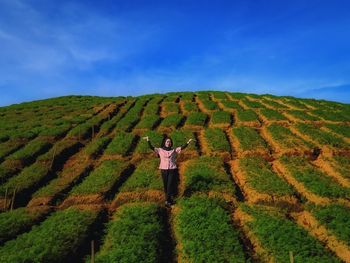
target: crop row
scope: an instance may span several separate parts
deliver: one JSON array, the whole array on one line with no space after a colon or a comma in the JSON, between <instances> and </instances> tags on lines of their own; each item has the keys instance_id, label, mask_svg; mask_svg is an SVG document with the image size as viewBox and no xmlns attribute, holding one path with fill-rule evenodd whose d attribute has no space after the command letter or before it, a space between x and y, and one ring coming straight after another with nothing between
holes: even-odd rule
<instances>
[{"instance_id":1,"label":"crop row","mask_svg":"<svg viewBox=\"0 0 350 263\"><path fill-rule=\"evenodd\" d=\"M114 187L120 183L123 178L123 173L129 164L120 160L107 160L104 161L86 177L85 177L83 181L72 189L65 200L62 205L64 207L69 206L73 203L85 203L83 204L92 203L98 203L102 201L111 192Z\"/></svg>"},{"instance_id":2,"label":"crop row","mask_svg":"<svg viewBox=\"0 0 350 263\"><path fill-rule=\"evenodd\" d=\"M233 201L235 197L236 191L233 184L232 180L226 172L223 162L221 158L217 157L202 156L189 161L182 165L180 172L183 177L182 180L182 189L184 196L190 196L197 193L205 193L211 196L214 195L218 195L223 197L229 201Z\"/></svg>"},{"instance_id":3,"label":"crop row","mask_svg":"<svg viewBox=\"0 0 350 263\"><path fill-rule=\"evenodd\" d=\"M151 203L136 203L134 204L126 204L120 207L114 214L112 219L106 226L106 234L103 240L103 243L95 258L95 262L140 262L140 258L144 262L166 262L165 247L165 228L163 216L164 212L161 207ZM90 262L90 257L86 257L86 262Z\"/></svg>"},{"instance_id":4,"label":"crop row","mask_svg":"<svg viewBox=\"0 0 350 263\"><path fill-rule=\"evenodd\" d=\"M14 239L7 242L0 248L1 260L3 262L61 262L77 256L77 250L82 247L89 233L90 229L97 217L97 212L86 210L78 210L74 208L68 208L68 209L56 212L51 215L38 226L34 226L29 232L21 234Z\"/></svg>"},{"instance_id":5,"label":"crop row","mask_svg":"<svg viewBox=\"0 0 350 263\"><path fill-rule=\"evenodd\" d=\"M248 258L245 254L241 240L239 231L233 225L226 205L223 199L217 198L210 198L197 196L193 196L189 198L184 198L179 201L178 211L174 217L174 224L175 236L178 242L177 250L179 262L247 262Z\"/></svg>"},{"instance_id":6,"label":"crop row","mask_svg":"<svg viewBox=\"0 0 350 263\"><path fill-rule=\"evenodd\" d=\"M291 254L293 258L294 262L342 262L323 247L324 246L317 239L313 237L304 229L291 221L281 212L275 209L265 207L241 204L236 215L238 219L241 223L247 235L250 236L257 253L257 257L262 261L267 261L272 259L276 262L290 262Z\"/></svg>"},{"instance_id":7,"label":"crop row","mask_svg":"<svg viewBox=\"0 0 350 263\"><path fill-rule=\"evenodd\" d=\"M298 129L297 130L306 135L313 140L321 145L325 145L336 148L349 148L350 144L344 141L342 138L325 131L321 130L317 126L310 124L303 123L299 123L294 126Z\"/></svg>"},{"instance_id":8,"label":"crop row","mask_svg":"<svg viewBox=\"0 0 350 263\"><path fill-rule=\"evenodd\" d=\"M247 199L254 202L275 201L289 201L293 202L292 194L293 196L295 194L293 188L283 179L277 175L273 170L270 163L269 163L263 158L259 156L254 157L245 157L238 160L238 164L237 171L233 171L234 176L236 176L240 182L240 184L245 190L246 188Z\"/></svg>"},{"instance_id":9,"label":"crop row","mask_svg":"<svg viewBox=\"0 0 350 263\"><path fill-rule=\"evenodd\" d=\"M295 156L289 157L283 156L278 160L284 165L285 165L288 171L293 178L304 185L308 191L321 197L334 199L341 198L348 199L350 196L350 189L340 186L333 178L326 174L322 171L309 163L305 157Z\"/></svg>"}]
</instances>

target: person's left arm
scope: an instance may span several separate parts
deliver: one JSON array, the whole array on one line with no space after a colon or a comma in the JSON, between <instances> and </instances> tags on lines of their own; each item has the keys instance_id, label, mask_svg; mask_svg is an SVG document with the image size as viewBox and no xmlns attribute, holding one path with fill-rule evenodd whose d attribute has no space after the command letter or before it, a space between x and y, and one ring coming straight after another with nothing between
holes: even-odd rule
<instances>
[{"instance_id":1,"label":"person's left arm","mask_svg":"<svg viewBox=\"0 0 350 263\"><path fill-rule=\"evenodd\" d=\"M184 144L181 146L176 148L176 152L179 153L181 152L181 150L185 149L193 139L188 140L185 144Z\"/></svg>"}]
</instances>

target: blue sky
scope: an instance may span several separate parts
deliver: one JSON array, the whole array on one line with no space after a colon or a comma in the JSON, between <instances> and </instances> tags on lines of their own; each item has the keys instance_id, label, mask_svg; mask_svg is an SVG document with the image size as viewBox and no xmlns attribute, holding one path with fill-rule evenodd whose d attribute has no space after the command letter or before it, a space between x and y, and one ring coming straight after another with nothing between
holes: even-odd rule
<instances>
[{"instance_id":1,"label":"blue sky","mask_svg":"<svg viewBox=\"0 0 350 263\"><path fill-rule=\"evenodd\" d=\"M243 1L103 1L0 0L0 106L27 101L71 94L110 96L122 96L175 91L218 90L247 92L261 94L290 95L300 97L320 98L350 103L350 3L346 1L297 1Z\"/></svg>"}]
</instances>

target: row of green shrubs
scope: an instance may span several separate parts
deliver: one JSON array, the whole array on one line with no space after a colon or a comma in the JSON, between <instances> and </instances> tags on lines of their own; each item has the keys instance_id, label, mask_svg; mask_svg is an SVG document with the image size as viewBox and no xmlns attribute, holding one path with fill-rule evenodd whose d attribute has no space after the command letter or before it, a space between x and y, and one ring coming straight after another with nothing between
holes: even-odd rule
<instances>
[{"instance_id":1,"label":"row of green shrubs","mask_svg":"<svg viewBox=\"0 0 350 263\"><path fill-rule=\"evenodd\" d=\"M128 164L127 162L120 160L105 160L95 169L78 185L73 188L70 193L72 195L79 195L96 194L100 193L102 194L106 193L112 189L112 188L117 182L121 177L123 171L127 168Z\"/></svg>"},{"instance_id":2,"label":"row of green shrubs","mask_svg":"<svg viewBox=\"0 0 350 263\"><path fill-rule=\"evenodd\" d=\"M43 207L44 208L39 207L34 209L22 207L23 208L18 208L11 211L7 211L0 214L0 244L3 244L4 242L14 238L18 235L29 230L35 223L39 221L49 213L50 209Z\"/></svg>"},{"instance_id":3,"label":"row of green shrubs","mask_svg":"<svg viewBox=\"0 0 350 263\"><path fill-rule=\"evenodd\" d=\"M269 163L263 158L259 156L254 157L246 157L239 159L239 167L243 172L246 176L247 181L248 185L255 190L260 193L265 193L274 196L284 196L293 195L294 191L290 185L284 180L273 172L272 169L271 164Z\"/></svg>"},{"instance_id":4,"label":"row of green shrubs","mask_svg":"<svg viewBox=\"0 0 350 263\"><path fill-rule=\"evenodd\" d=\"M1 261L10 263L15 262L63 262L70 259L68 258L75 255L77 251L86 241L91 226L97 218L97 212L90 211L86 210L84 211L73 208L68 208L68 209L55 212L39 225L32 228L29 232L19 235L16 239L6 242L0 249Z\"/></svg>"},{"instance_id":5,"label":"row of green shrubs","mask_svg":"<svg viewBox=\"0 0 350 263\"><path fill-rule=\"evenodd\" d=\"M344 187L340 185L331 177L327 175L322 171L311 164L308 161L305 157L297 156L292 156L288 157L283 155L280 160L287 168L295 179L300 182L310 191L315 194L323 197L334 198L350 198L350 189Z\"/></svg>"},{"instance_id":6,"label":"row of green shrubs","mask_svg":"<svg viewBox=\"0 0 350 263\"><path fill-rule=\"evenodd\" d=\"M267 130L270 134L273 140L277 143L283 146L288 149L297 149L301 147L306 147L311 148L315 146L312 143L307 141L293 133L291 131L289 128L278 124L272 124L267 127Z\"/></svg>"},{"instance_id":7,"label":"row of green shrubs","mask_svg":"<svg viewBox=\"0 0 350 263\"><path fill-rule=\"evenodd\" d=\"M233 136L235 136L239 142L239 146L241 150L246 151L262 150L266 151L268 147L266 143L256 130L250 127L240 126L233 128L232 131Z\"/></svg>"},{"instance_id":8,"label":"row of green shrubs","mask_svg":"<svg viewBox=\"0 0 350 263\"><path fill-rule=\"evenodd\" d=\"M138 263L142 258L142 262L147 262L151 263L156 262L166 262L164 246L165 246L165 226L163 221L161 208L155 204L149 203L134 204L121 206L113 215L113 219L106 224L105 236L103 240L103 244L100 249L95 258L95 262L123 262ZM91 262L91 258L87 257L85 262Z\"/></svg>"},{"instance_id":9,"label":"row of green shrubs","mask_svg":"<svg viewBox=\"0 0 350 263\"><path fill-rule=\"evenodd\" d=\"M298 123L297 125L296 123L296 128L302 133L308 136L313 140L314 140L322 145L327 145L336 148L349 148L350 144L346 142L340 137L334 135L328 132L321 130L317 126L310 124L302 123Z\"/></svg>"},{"instance_id":10,"label":"row of green shrubs","mask_svg":"<svg viewBox=\"0 0 350 263\"><path fill-rule=\"evenodd\" d=\"M243 204L239 207L245 212L252 216L253 220L248 222L247 225L254 235L258 238L259 242L267 252L269 254L267 258L271 259L273 257L275 262L290 262L290 252L293 253L294 262L298 263L320 263L341 262L340 260L327 251L321 243L314 237L310 236L308 232L285 217L283 213L273 209L260 206L250 206Z\"/></svg>"},{"instance_id":11,"label":"row of green shrubs","mask_svg":"<svg viewBox=\"0 0 350 263\"><path fill-rule=\"evenodd\" d=\"M175 234L181 245L181 262L249 262L248 258L245 254L240 238L240 233L232 224L229 212L226 209L226 205L224 200L217 198L209 198L197 196L193 196L189 198L184 198L179 201L179 212L175 215L174 222Z\"/></svg>"},{"instance_id":12,"label":"row of green shrubs","mask_svg":"<svg viewBox=\"0 0 350 263\"><path fill-rule=\"evenodd\" d=\"M229 176L226 172L224 168L222 159L219 157L215 157L203 156L189 161L184 172L184 189L186 197L195 193L207 193L211 191L223 194L228 194L235 197L235 189L232 181Z\"/></svg>"}]
</instances>

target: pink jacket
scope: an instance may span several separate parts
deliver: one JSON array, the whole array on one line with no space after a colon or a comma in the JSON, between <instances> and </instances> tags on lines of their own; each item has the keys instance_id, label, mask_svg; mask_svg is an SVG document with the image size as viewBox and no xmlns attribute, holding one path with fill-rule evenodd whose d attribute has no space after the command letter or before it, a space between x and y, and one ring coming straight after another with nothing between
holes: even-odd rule
<instances>
[{"instance_id":1,"label":"pink jacket","mask_svg":"<svg viewBox=\"0 0 350 263\"><path fill-rule=\"evenodd\" d=\"M154 151L160 158L160 162L159 169L175 169L177 168L176 163L176 157L181 151L181 147L178 147L169 151L165 150L161 148L156 148L155 146Z\"/></svg>"}]
</instances>

